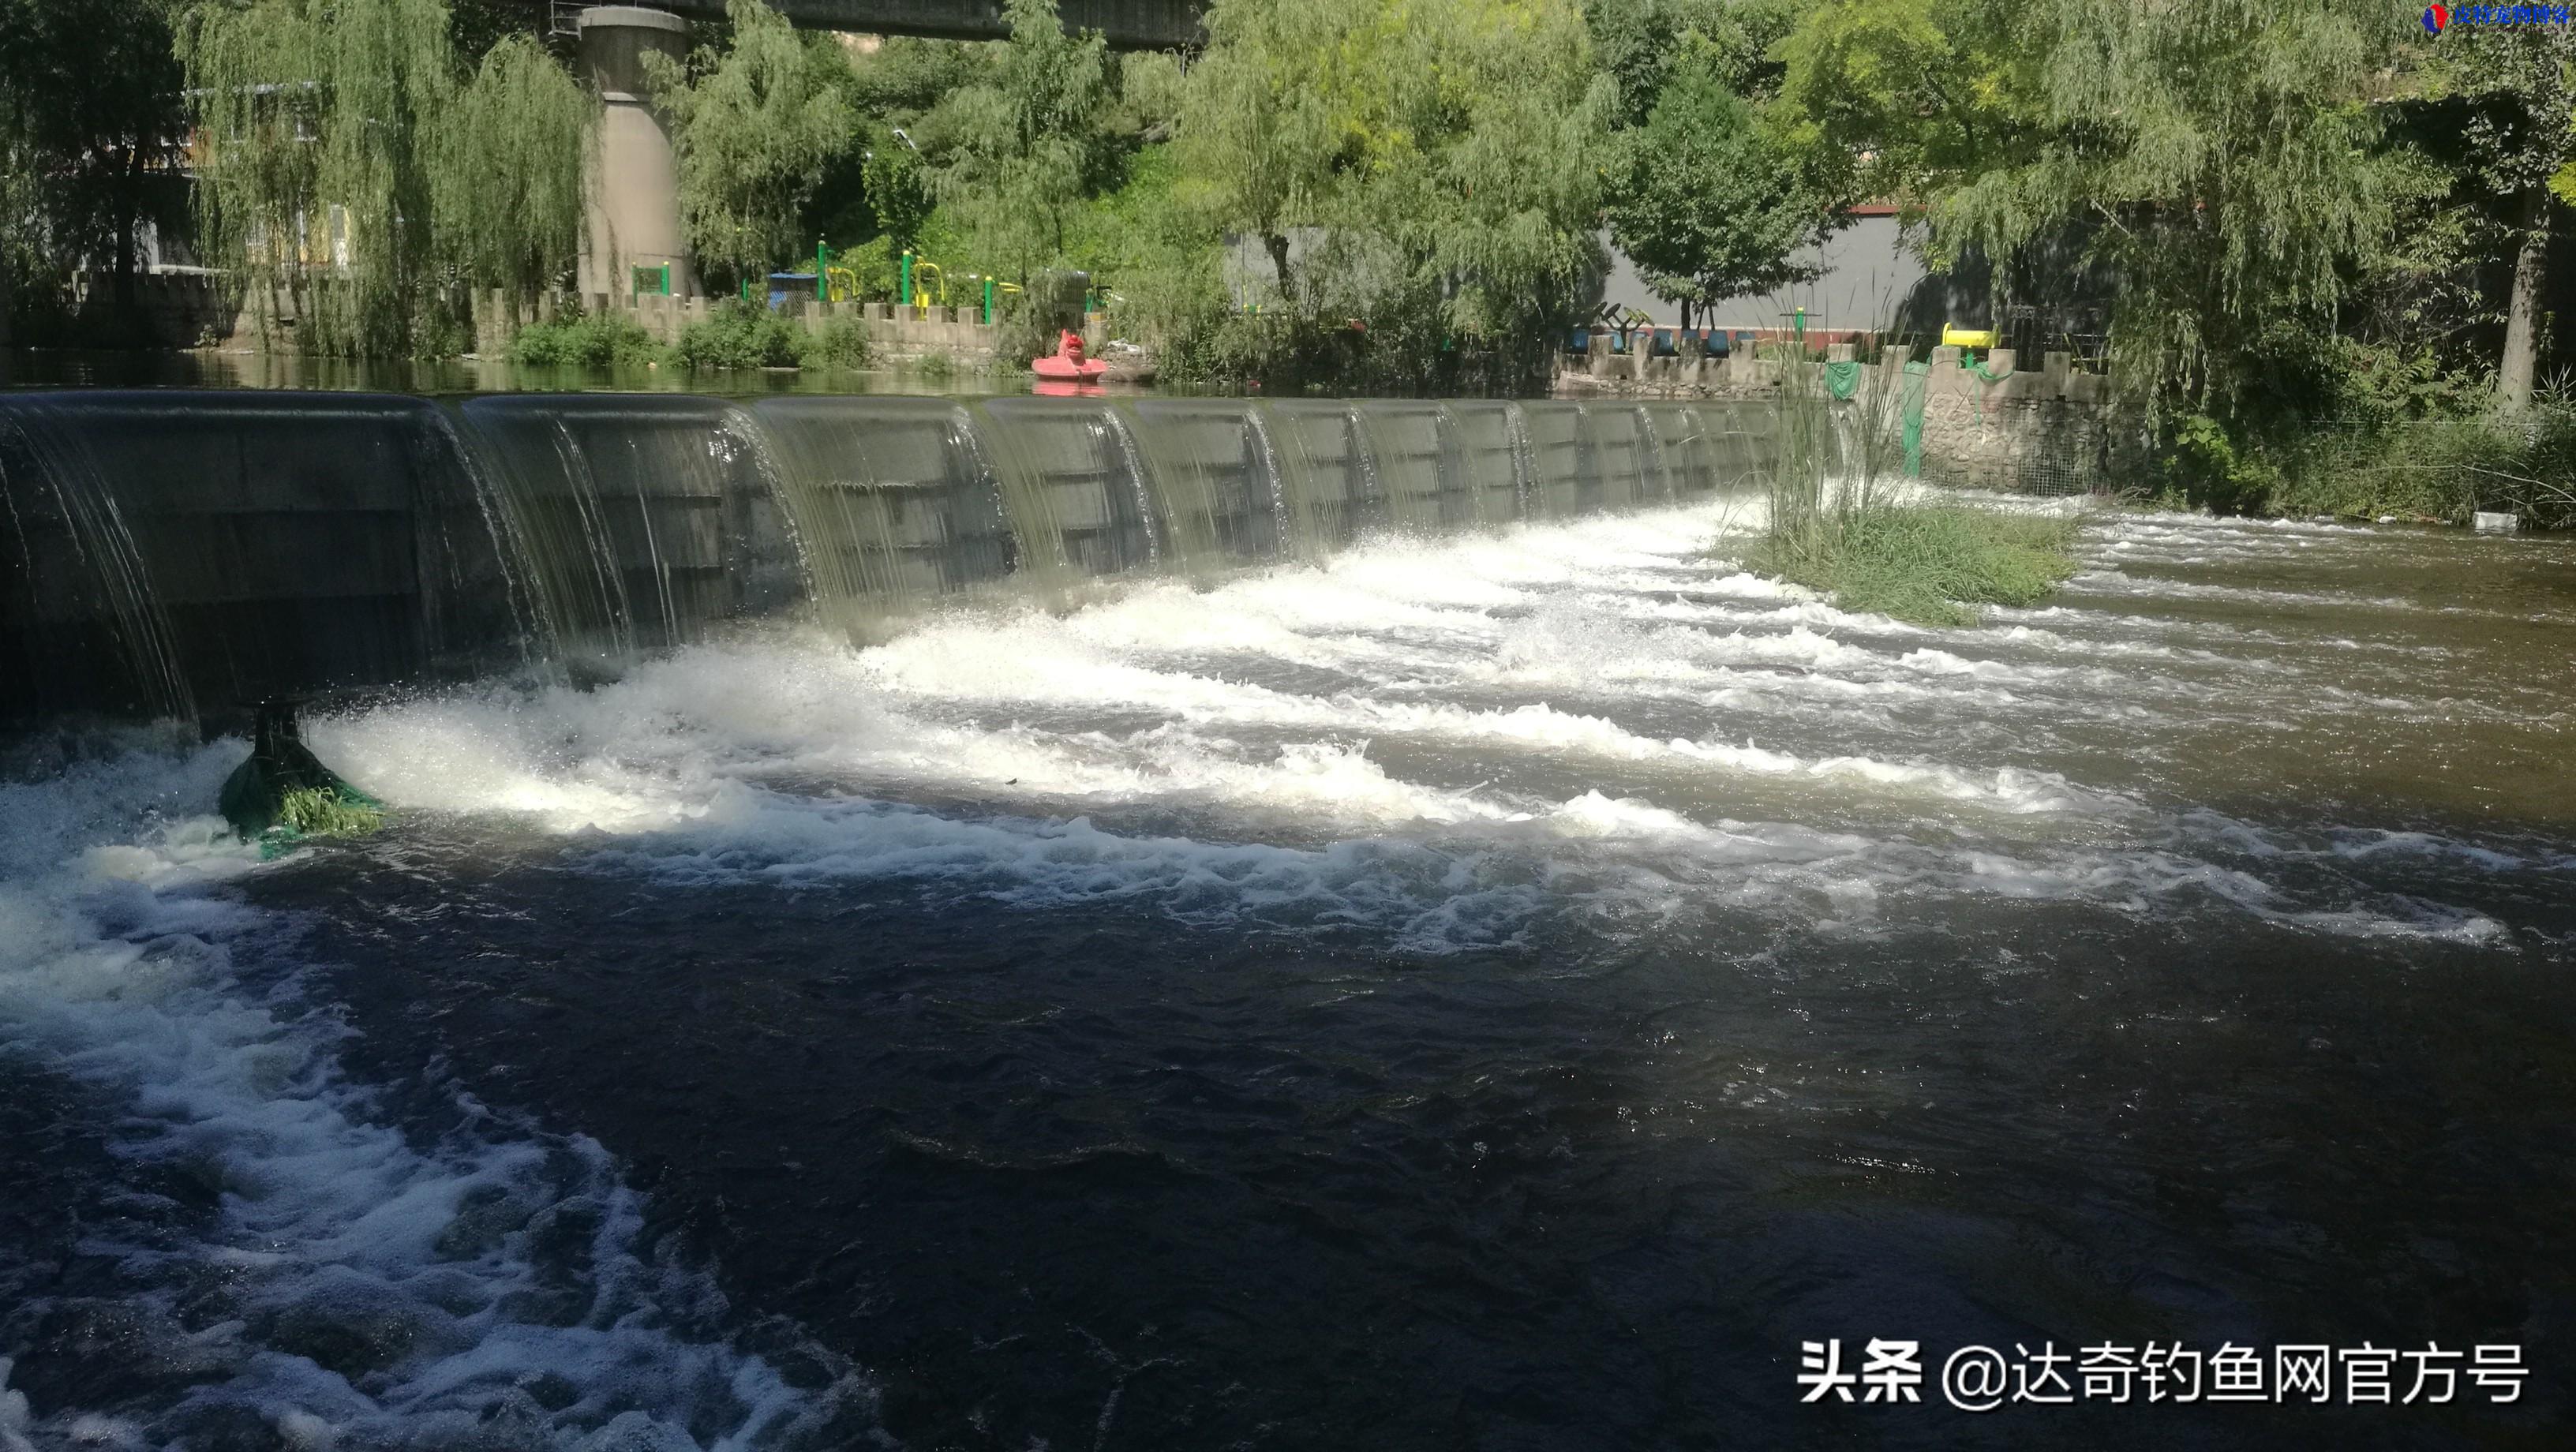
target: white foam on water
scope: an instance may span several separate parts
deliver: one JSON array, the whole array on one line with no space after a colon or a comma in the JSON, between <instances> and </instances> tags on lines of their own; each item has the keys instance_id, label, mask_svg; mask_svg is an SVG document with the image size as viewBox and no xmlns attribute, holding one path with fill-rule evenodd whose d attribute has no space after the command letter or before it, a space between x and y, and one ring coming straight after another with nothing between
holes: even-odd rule
<instances>
[{"instance_id":1,"label":"white foam on water","mask_svg":"<svg viewBox=\"0 0 2576 1452\"><path fill-rule=\"evenodd\" d=\"M610 833L596 865L698 882L906 881L928 896L1028 906L1129 902L1186 920L1287 928L1365 926L1419 952L1511 941L1575 872L1605 895L1779 903L1821 885L2136 903L2197 899L2335 931L2417 932L2425 914L2404 904L2363 908L2357 884L2229 892L2168 808L2035 768L1845 751L1799 752L1741 731L1643 729L1696 711L1766 713L1804 735L1833 711L1888 736L1920 705L2011 755L2002 722L2064 711L2088 730L2169 715L2182 698L2206 721L2227 685L2030 657L2098 654L2097 615L2059 605L1983 631L1708 628L1701 618L1672 619L1674 578L1752 609L1816 606L1811 594L1744 575L1706 553L1713 512L1677 510L1443 542L1385 540L1320 566L1263 570L1206 590L1162 583L1062 616L1033 610L949 616L863 652L799 635L676 653L595 691L469 692L314 725L312 734L358 781L399 804L469 812L522 811L550 831ZM1707 805L1758 783L1765 796L1886 823L1823 850L1796 825L1707 820ZM1419 762L1466 780L1526 762L1558 780L1615 764L1654 801L1578 789L1566 800L1424 778ZM1309 693L1241 678L1275 660L1328 668L1358 685ZM2129 642L2158 665L2229 668L2245 662L2148 641ZM1966 871L1942 835L1970 822L1986 868ZM2314 708L2350 709L2328 693L2300 692Z\"/></svg>"},{"instance_id":2,"label":"white foam on water","mask_svg":"<svg viewBox=\"0 0 2576 1452\"><path fill-rule=\"evenodd\" d=\"M130 1214L99 1219L80 1250L119 1264L124 1353L196 1369L175 1403L135 1407L30 1407L0 1369L0 1447L188 1445L192 1418L245 1408L289 1445L490 1446L494 1437L529 1448L699 1447L689 1428L715 1428L710 1448L774 1447L866 1413L872 1394L856 1375L806 1389L727 1342L722 1299L703 1272L656 1259L644 1246L640 1201L596 1142L510 1122L454 1094L451 1127L423 1148L339 1069L340 1020L314 1007L291 960L292 924L242 904L225 889L259 868L258 853L200 810L247 749L234 743L73 766L49 782L0 785L0 1053L19 1067L85 1084L117 1120L111 1151L130 1163L173 1166L222 1192L210 1214L173 1211L122 1241ZM27 1324L77 1307L39 1300L10 1309ZM209 1315L207 1270L219 1269L221 1315ZM191 1331L176 1313L182 1294L193 1300Z\"/></svg>"},{"instance_id":3,"label":"white foam on water","mask_svg":"<svg viewBox=\"0 0 2576 1452\"><path fill-rule=\"evenodd\" d=\"M2065 588L2078 593L2104 593L2153 598L2196 599L2333 609L2363 607L2387 610L2412 610L2423 608L2404 598L2209 584L2154 577L2134 577L2117 568L2088 570L2071 577Z\"/></svg>"}]
</instances>

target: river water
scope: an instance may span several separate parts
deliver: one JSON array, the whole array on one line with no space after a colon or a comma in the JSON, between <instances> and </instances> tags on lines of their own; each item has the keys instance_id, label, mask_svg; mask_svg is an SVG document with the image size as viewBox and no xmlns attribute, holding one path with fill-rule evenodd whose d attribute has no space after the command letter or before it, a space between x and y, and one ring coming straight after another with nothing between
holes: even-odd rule
<instances>
[{"instance_id":1,"label":"river water","mask_svg":"<svg viewBox=\"0 0 2576 1452\"><path fill-rule=\"evenodd\" d=\"M2050 604L1948 631L1852 615L1735 569L1727 508L1707 506L1374 547L1205 587L1159 583L1071 613L961 613L864 650L782 628L666 654L601 685L501 680L310 723L321 755L398 809L386 833L259 863L203 814L245 746L127 744L0 789L0 1448L1652 1448L1981 1445L2542 1447L2575 1399L2576 779L2576 550L2565 541L2103 512L2085 526L2085 572ZM2520 1346L2530 1376L2510 1406L2470 1388L2447 1406L2105 1405L1801 1404L1802 1342L1915 1339L1932 1367L1959 1345Z\"/></svg>"}]
</instances>

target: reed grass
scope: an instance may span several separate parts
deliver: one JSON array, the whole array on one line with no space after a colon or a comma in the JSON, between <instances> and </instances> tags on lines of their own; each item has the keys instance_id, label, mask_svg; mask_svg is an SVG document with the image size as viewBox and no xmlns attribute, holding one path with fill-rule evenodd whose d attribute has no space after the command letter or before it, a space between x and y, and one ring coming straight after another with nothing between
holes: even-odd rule
<instances>
[{"instance_id":1,"label":"reed grass","mask_svg":"<svg viewBox=\"0 0 2576 1452\"><path fill-rule=\"evenodd\" d=\"M284 793L278 804L277 825L297 835L307 837L363 836L377 830L383 823L383 811L368 801L345 796L332 788L299 788Z\"/></svg>"},{"instance_id":2,"label":"reed grass","mask_svg":"<svg viewBox=\"0 0 2576 1452\"><path fill-rule=\"evenodd\" d=\"M1772 359L1777 364L1779 464L1768 491L1769 515L1764 532L1741 557L1750 571L1828 593L1839 607L1936 627L1974 624L1982 604L2027 605L2044 598L2077 569L2069 550L2080 527L2076 519L1933 501L1903 473L1902 398L1897 390L1867 385L1841 404L1831 398L1821 369L1793 344Z\"/></svg>"}]
</instances>

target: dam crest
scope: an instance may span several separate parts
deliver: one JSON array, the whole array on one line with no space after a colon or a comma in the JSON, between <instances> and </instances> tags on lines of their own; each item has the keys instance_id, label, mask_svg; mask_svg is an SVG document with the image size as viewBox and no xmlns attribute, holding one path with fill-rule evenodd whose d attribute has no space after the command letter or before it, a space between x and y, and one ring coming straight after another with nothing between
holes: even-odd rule
<instances>
[{"instance_id":1,"label":"dam crest","mask_svg":"<svg viewBox=\"0 0 2576 1452\"><path fill-rule=\"evenodd\" d=\"M1446 533L1701 499L1758 487L1776 463L1775 423L1767 407L1738 403L1508 401L779 397L746 402L670 394L499 394L452 401L347 393L82 392L0 396L0 658L24 685L0 711L15 723L76 714L233 724L262 699L381 690L532 666L602 666L698 641L735 620L802 615L869 642L942 605L989 597L1070 601L1139 577L1207 578L1275 563L1312 562L1369 535Z\"/></svg>"}]
</instances>

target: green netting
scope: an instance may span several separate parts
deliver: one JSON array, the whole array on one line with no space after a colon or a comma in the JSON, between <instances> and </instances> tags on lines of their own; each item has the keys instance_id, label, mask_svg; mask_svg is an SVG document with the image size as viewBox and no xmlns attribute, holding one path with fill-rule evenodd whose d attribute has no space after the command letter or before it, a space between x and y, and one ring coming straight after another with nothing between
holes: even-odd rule
<instances>
[{"instance_id":1,"label":"green netting","mask_svg":"<svg viewBox=\"0 0 2576 1452\"><path fill-rule=\"evenodd\" d=\"M374 830L382 824L382 804L344 781L322 764L301 741L291 710L280 705L263 705L256 718L253 754L226 781L219 795L219 810L243 839L261 842L264 856L274 856L307 837L360 835Z\"/></svg>"},{"instance_id":2,"label":"green netting","mask_svg":"<svg viewBox=\"0 0 2576 1452\"><path fill-rule=\"evenodd\" d=\"M1991 369L1987 362L1979 361L1970 366L1974 376L1986 384L1999 383L2011 376L2016 370L2009 366L1999 370ZM1983 423L1982 404L1987 391L1980 388L1971 390L1975 421L1979 424Z\"/></svg>"},{"instance_id":3,"label":"green netting","mask_svg":"<svg viewBox=\"0 0 2576 1452\"><path fill-rule=\"evenodd\" d=\"M1930 365L1925 362L1909 362L1904 365L1900 396L1902 427L1901 434L1907 477L1920 479L1922 472L1922 429Z\"/></svg>"},{"instance_id":4,"label":"green netting","mask_svg":"<svg viewBox=\"0 0 2576 1452\"><path fill-rule=\"evenodd\" d=\"M1841 362L1827 362L1824 367L1831 397L1837 400L1848 400L1855 395L1860 384L1862 365L1856 361Z\"/></svg>"}]
</instances>

